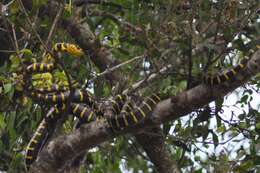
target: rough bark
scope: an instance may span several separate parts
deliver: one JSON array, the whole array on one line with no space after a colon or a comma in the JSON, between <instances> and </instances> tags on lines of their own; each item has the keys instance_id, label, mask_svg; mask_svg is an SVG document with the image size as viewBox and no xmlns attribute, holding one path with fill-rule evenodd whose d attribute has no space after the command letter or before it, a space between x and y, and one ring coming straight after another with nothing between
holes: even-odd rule
<instances>
[{"instance_id":1,"label":"rough bark","mask_svg":"<svg viewBox=\"0 0 260 173\"><path fill-rule=\"evenodd\" d=\"M139 134L134 135L139 143L143 148L152 162L153 162L156 168L159 173L180 173L176 162L171 159L171 157L167 151L164 141L165 141L165 138L163 134L161 128L157 127L152 129L148 129L144 132Z\"/></svg>"}]
</instances>

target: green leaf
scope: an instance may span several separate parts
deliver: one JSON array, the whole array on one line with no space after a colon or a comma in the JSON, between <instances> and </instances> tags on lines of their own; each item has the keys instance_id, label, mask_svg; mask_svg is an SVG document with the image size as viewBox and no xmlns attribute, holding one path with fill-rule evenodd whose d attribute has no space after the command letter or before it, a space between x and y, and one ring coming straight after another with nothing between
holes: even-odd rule
<instances>
[{"instance_id":1,"label":"green leaf","mask_svg":"<svg viewBox=\"0 0 260 173\"><path fill-rule=\"evenodd\" d=\"M226 126L222 125L218 127L217 130L218 133L224 133L226 128L224 127Z\"/></svg>"},{"instance_id":2,"label":"green leaf","mask_svg":"<svg viewBox=\"0 0 260 173\"><path fill-rule=\"evenodd\" d=\"M4 118L4 116L2 112L0 112L0 135L1 133L1 132L3 129L5 125Z\"/></svg>"},{"instance_id":3,"label":"green leaf","mask_svg":"<svg viewBox=\"0 0 260 173\"><path fill-rule=\"evenodd\" d=\"M241 128L245 128L246 130L247 126L246 122L240 122L239 125Z\"/></svg>"},{"instance_id":4,"label":"green leaf","mask_svg":"<svg viewBox=\"0 0 260 173\"><path fill-rule=\"evenodd\" d=\"M245 95L241 97L243 98L240 99L240 103L245 103L246 105L249 95Z\"/></svg>"},{"instance_id":5,"label":"green leaf","mask_svg":"<svg viewBox=\"0 0 260 173\"><path fill-rule=\"evenodd\" d=\"M16 113L15 111L11 111L7 116L7 120L6 122L9 135L10 138L9 139L11 144L14 143L15 139L16 140L17 135L15 125Z\"/></svg>"},{"instance_id":6,"label":"green leaf","mask_svg":"<svg viewBox=\"0 0 260 173\"><path fill-rule=\"evenodd\" d=\"M193 173L203 173L203 169L201 168L197 170Z\"/></svg>"},{"instance_id":7,"label":"green leaf","mask_svg":"<svg viewBox=\"0 0 260 173\"><path fill-rule=\"evenodd\" d=\"M214 145L216 148L219 143L218 136L213 132L212 131Z\"/></svg>"},{"instance_id":8,"label":"green leaf","mask_svg":"<svg viewBox=\"0 0 260 173\"><path fill-rule=\"evenodd\" d=\"M249 169L250 168L254 167L254 165L253 161L249 160L241 164L240 169L245 170Z\"/></svg>"},{"instance_id":9,"label":"green leaf","mask_svg":"<svg viewBox=\"0 0 260 173\"><path fill-rule=\"evenodd\" d=\"M216 112L218 112L222 109L223 101L224 103L224 98L219 98L215 101L216 107Z\"/></svg>"},{"instance_id":10,"label":"green leaf","mask_svg":"<svg viewBox=\"0 0 260 173\"><path fill-rule=\"evenodd\" d=\"M19 51L21 52L19 53L23 53L23 56L31 56L33 55L32 51L29 49L23 49ZM25 57L23 57L23 58L24 58Z\"/></svg>"},{"instance_id":11,"label":"green leaf","mask_svg":"<svg viewBox=\"0 0 260 173\"><path fill-rule=\"evenodd\" d=\"M17 56L16 55L12 55L10 56L11 66L11 71L15 71L19 68L17 67L20 67L21 63L21 59Z\"/></svg>"},{"instance_id":12,"label":"green leaf","mask_svg":"<svg viewBox=\"0 0 260 173\"><path fill-rule=\"evenodd\" d=\"M256 124L256 129L260 129L260 122Z\"/></svg>"},{"instance_id":13,"label":"green leaf","mask_svg":"<svg viewBox=\"0 0 260 173\"><path fill-rule=\"evenodd\" d=\"M10 83L8 83L4 85L4 94L9 93L11 90L12 92L12 84Z\"/></svg>"}]
</instances>

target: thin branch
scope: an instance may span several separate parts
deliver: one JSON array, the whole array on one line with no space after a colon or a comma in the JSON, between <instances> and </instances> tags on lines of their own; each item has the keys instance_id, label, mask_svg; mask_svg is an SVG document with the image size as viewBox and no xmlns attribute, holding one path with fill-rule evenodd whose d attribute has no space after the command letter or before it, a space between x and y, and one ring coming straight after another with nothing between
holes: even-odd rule
<instances>
[{"instance_id":1,"label":"thin branch","mask_svg":"<svg viewBox=\"0 0 260 173\"><path fill-rule=\"evenodd\" d=\"M77 6L79 6L91 4L96 4L101 5L114 7L120 9L124 8L125 9L130 9L125 7L124 7L118 4L111 2L106 1L108 0L74 0L73 4Z\"/></svg>"},{"instance_id":2,"label":"thin branch","mask_svg":"<svg viewBox=\"0 0 260 173\"><path fill-rule=\"evenodd\" d=\"M189 40L189 44L188 59L188 74L187 89L188 89L192 87L192 69L193 65L192 56L192 33L190 33Z\"/></svg>"},{"instance_id":3,"label":"thin branch","mask_svg":"<svg viewBox=\"0 0 260 173\"><path fill-rule=\"evenodd\" d=\"M239 134L238 132L237 134L226 140L222 142L218 142L218 145L223 145L227 143L238 136ZM197 143L209 144L213 145L212 144L214 145L214 142L210 141L202 141L196 140L192 142Z\"/></svg>"},{"instance_id":4,"label":"thin branch","mask_svg":"<svg viewBox=\"0 0 260 173\"><path fill-rule=\"evenodd\" d=\"M143 32L142 28L136 26L126 21L125 21L121 18L111 13L104 11L100 11L94 10L96 11L92 11L90 15L95 16L100 16L108 18L112 20L120 26L122 26L120 27L126 31L131 31L136 33L137 34L141 34Z\"/></svg>"},{"instance_id":5,"label":"thin branch","mask_svg":"<svg viewBox=\"0 0 260 173\"><path fill-rule=\"evenodd\" d=\"M131 59L123 62L111 68L107 68L106 70L101 73L98 74L92 79L93 81L103 76L115 71L116 70L117 70L122 67L128 64L138 60L142 59L146 57L146 55L140 55L142 56L138 56Z\"/></svg>"},{"instance_id":6,"label":"thin branch","mask_svg":"<svg viewBox=\"0 0 260 173\"><path fill-rule=\"evenodd\" d=\"M19 48L17 39L15 29L13 24L11 24L12 28L12 31L15 45L15 49L18 55L19 51Z\"/></svg>"},{"instance_id":7,"label":"thin branch","mask_svg":"<svg viewBox=\"0 0 260 173\"><path fill-rule=\"evenodd\" d=\"M53 23L48 36L47 38L46 45L48 46L50 43L52 37L54 33L54 31L61 16L63 12L64 7L62 3L59 8L59 10L56 15Z\"/></svg>"},{"instance_id":8,"label":"thin branch","mask_svg":"<svg viewBox=\"0 0 260 173\"><path fill-rule=\"evenodd\" d=\"M224 8L220 8L219 13L217 16L217 25L216 30L214 36L213 44L215 44L217 40L218 33L220 28L220 25L222 21L221 22L222 11L223 9ZM212 59L214 54L213 50L210 50L209 57L208 56L208 61L205 66L204 68L204 72L205 72L209 69L208 68L212 63ZM223 1L218 2L220 3L221 7L222 7L223 3Z\"/></svg>"},{"instance_id":9,"label":"thin branch","mask_svg":"<svg viewBox=\"0 0 260 173\"><path fill-rule=\"evenodd\" d=\"M145 79L139 81L134 84L127 89L123 91L123 94L126 94L134 91L142 87L144 87L144 85L153 81L162 75L167 73L169 69L173 68L172 67L171 63L170 65L168 65L165 67L164 67L161 69L156 73L149 74L151 75Z\"/></svg>"},{"instance_id":10,"label":"thin branch","mask_svg":"<svg viewBox=\"0 0 260 173\"><path fill-rule=\"evenodd\" d=\"M193 34L192 29L193 31L193 24L194 14L195 16L194 12L195 12L194 6L192 2L192 0L190 0L191 8L192 8L192 12L189 17L189 20L190 32L188 36L188 42L189 40L188 47L188 52L187 50L188 54L188 72L187 85L187 89L191 88L192 86L192 69L193 65L192 56L192 48Z\"/></svg>"}]
</instances>

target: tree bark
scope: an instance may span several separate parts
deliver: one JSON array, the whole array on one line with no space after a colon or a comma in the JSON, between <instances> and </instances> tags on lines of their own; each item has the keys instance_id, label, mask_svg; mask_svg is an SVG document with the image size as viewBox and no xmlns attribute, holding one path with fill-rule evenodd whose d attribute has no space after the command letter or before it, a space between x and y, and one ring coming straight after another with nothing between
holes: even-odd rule
<instances>
[{"instance_id":1,"label":"tree bark","mask_svg":"<svg viewBox=\"0 0 260 173\"><path fill-rule=\"evenodd\" d=\"M145 132L138 134L134 135L139 143L140 143L150 159L152 161L156 168L159 173L180 173L179 169L176 162L172 160L170 155L166 148L164 141L165 141L165 138L163 134L161 129L158 127L149 130L148 128Z\"/></svg>"}]
</instances>

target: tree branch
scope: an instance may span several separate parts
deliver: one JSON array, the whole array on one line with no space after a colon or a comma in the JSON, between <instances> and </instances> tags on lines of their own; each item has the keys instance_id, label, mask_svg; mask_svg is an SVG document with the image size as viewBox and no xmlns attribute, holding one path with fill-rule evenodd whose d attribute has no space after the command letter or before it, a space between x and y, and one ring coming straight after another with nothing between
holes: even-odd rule
<instances>
[{"instance_id":1,"label":"tree branch","mask_svg":"<svg viewBox=\"0 0 260 173\"><path fill-rule=\"evenodd\" d=\"M123 91L123 94L126 94L131 92L136 91L136 90L141 88L155 80L162 76L162 75L167 73L172 67L172 65L170 64L165 67L164 67L157 72L158 73L153 73L149 75L146 79L143 79L135 83L131 86Z\"/></svg>"},{"instance_id":2,"label":"tree branch","mask_svg":"<svg viewBox=\"0 0 260 173\"><path fill-rule=\"evenodd\" d=\"M171 157L166 149L165 142L164 144L165 138L161 129L158 127L152 129L148 129L144 132L139 134L136 134L135 137L136 137L138 142L140 143L152 162L153 162L156 168L159 173L180 173L179 169L176 162L171 159ZM152 134L154 135L149 135Z\"/></svg>"}]
</instances>

